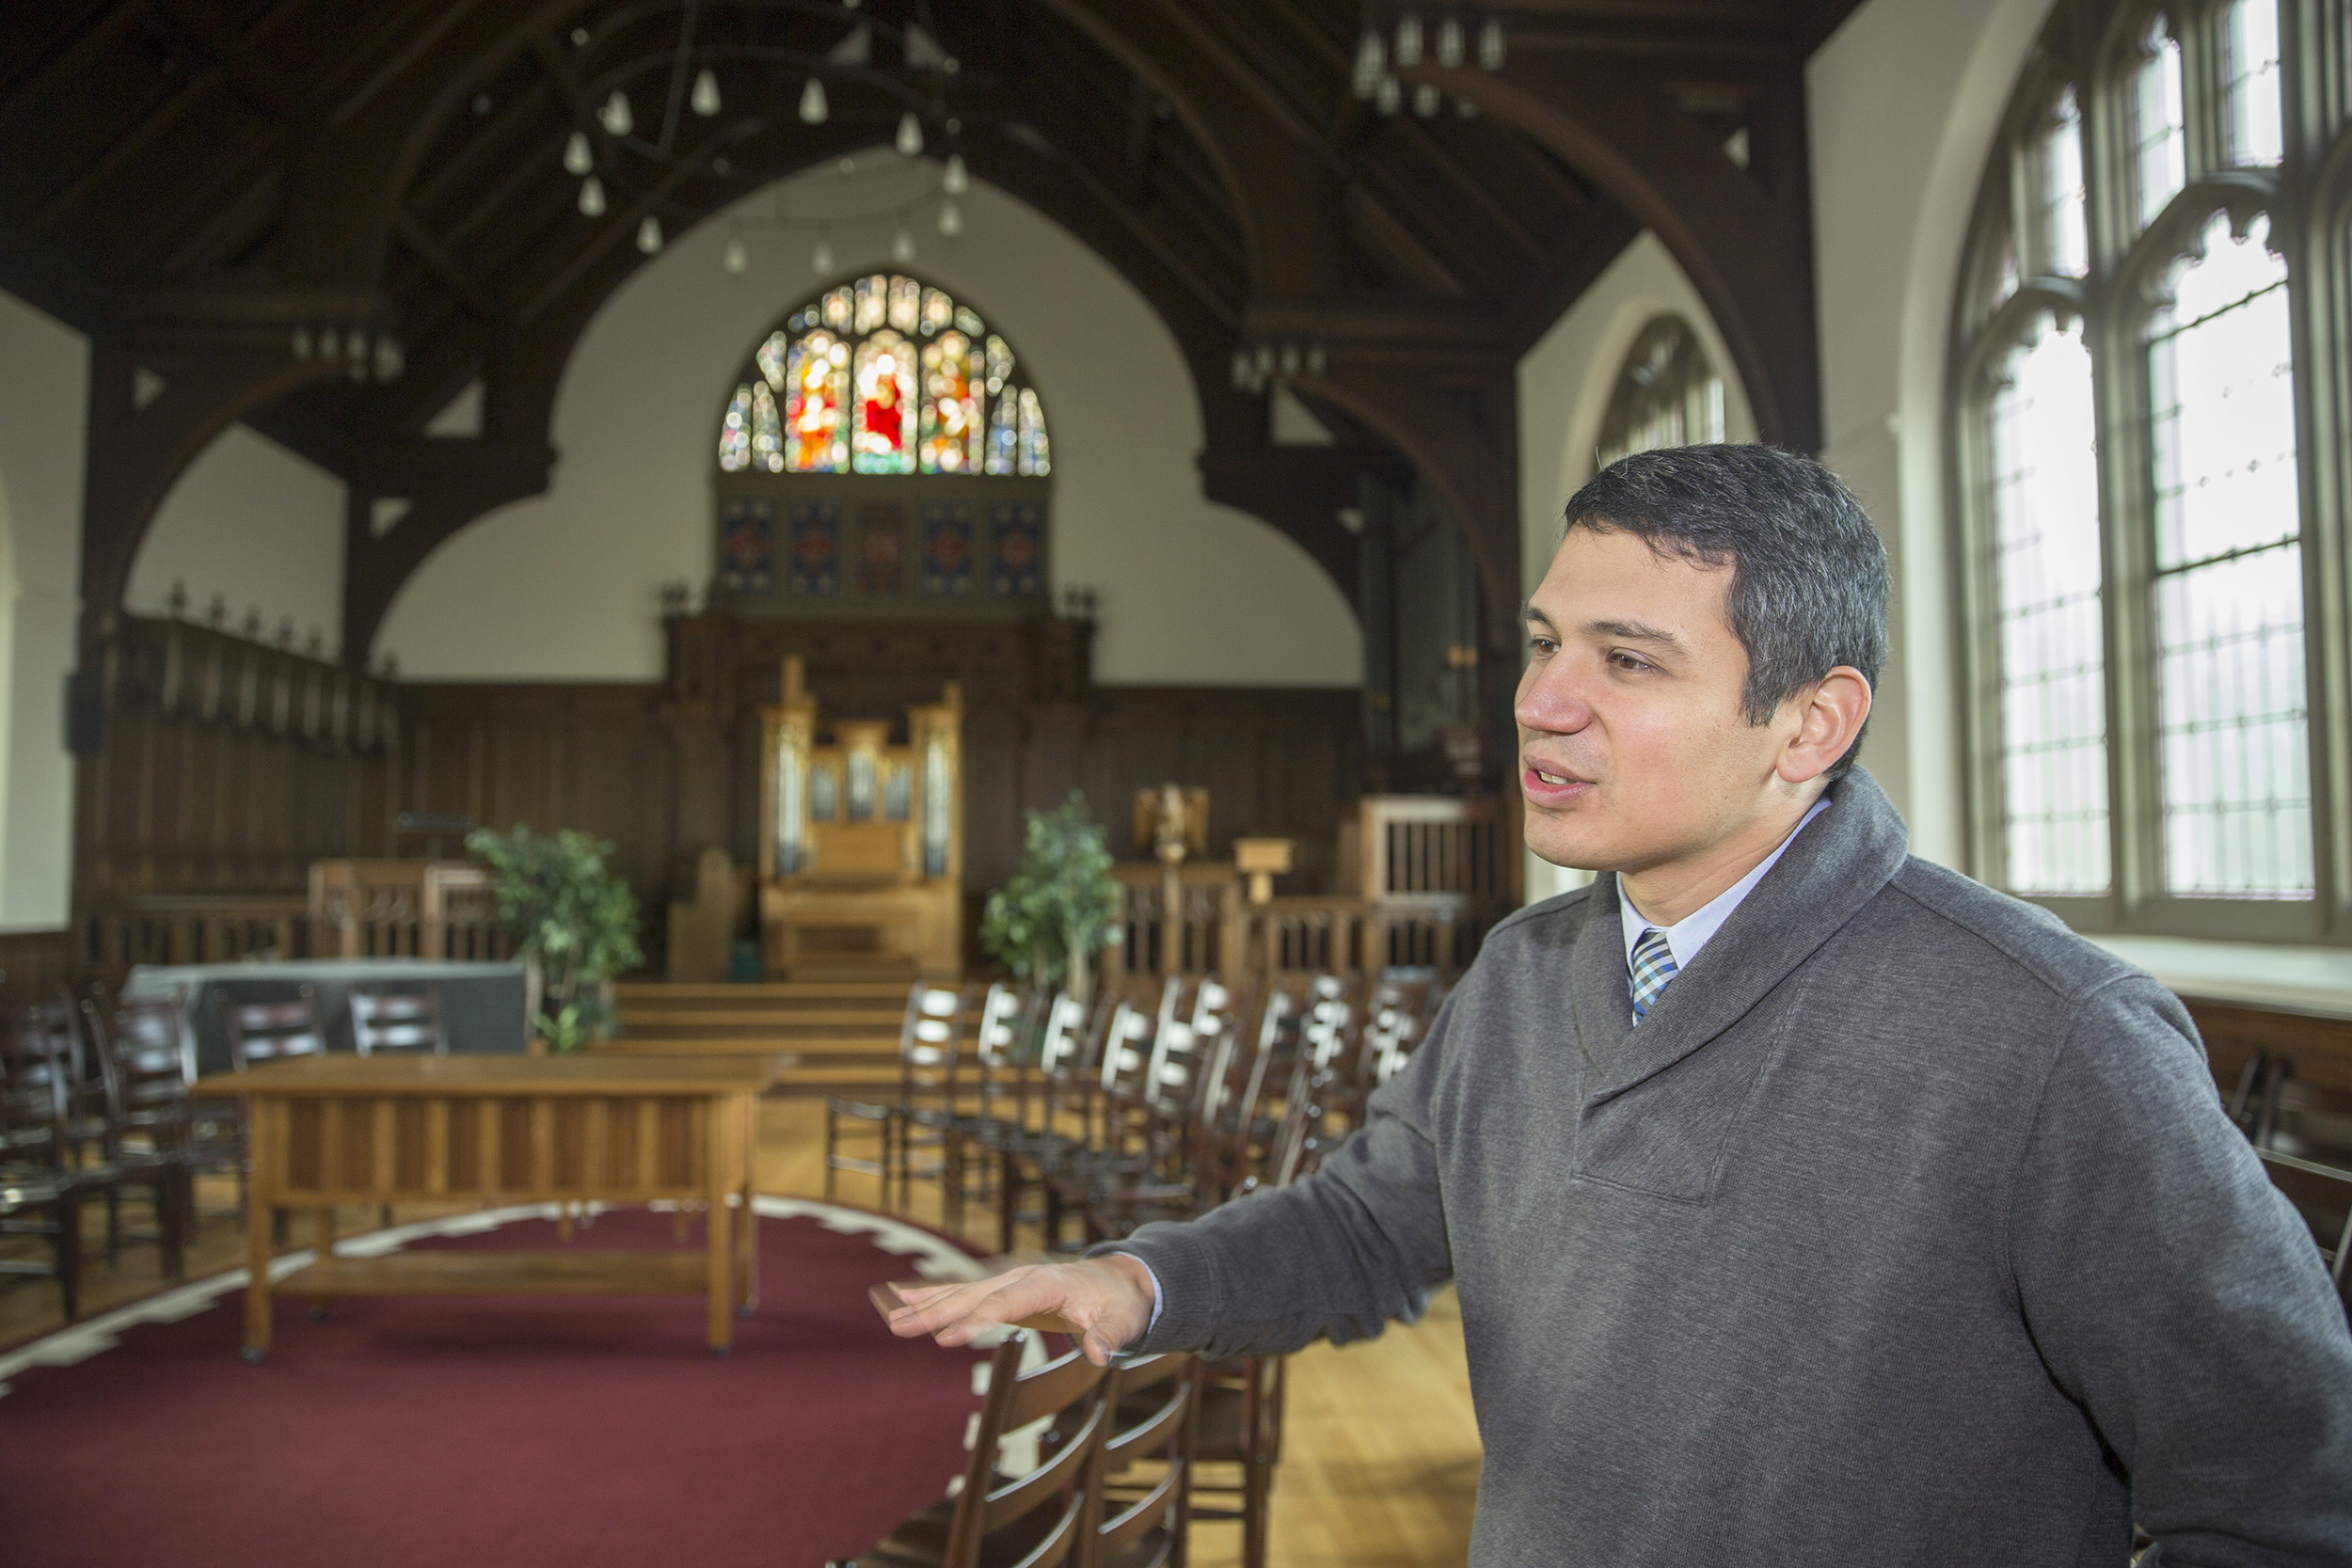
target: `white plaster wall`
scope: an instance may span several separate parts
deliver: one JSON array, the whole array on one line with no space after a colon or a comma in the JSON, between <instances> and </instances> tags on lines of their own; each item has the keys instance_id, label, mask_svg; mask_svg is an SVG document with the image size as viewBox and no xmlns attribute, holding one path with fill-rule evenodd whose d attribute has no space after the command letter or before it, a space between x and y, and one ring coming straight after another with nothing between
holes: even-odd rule
<instances>
[{"instance_id":1,"label":"white plaster wall","mask_svg":"<svg viewBox=\"0 0 2352 1568\"><path fill-rule=\"evenodd\" d=\"M402 591L377 641L416 678L651 679L660 674L659 588L665 579L709 580L713 539L710 486L716 425L739 365L775 319L824 282L888 267L895 221L832 224L834 272L819 279L807 262L825 214L872 212L920 194L931 173L883 151L860 158L855 179L811 173L738 207L753 265L741 277L723 272L728 218L705 223L628 280L582 336L560 393L553 437L562 456L548 495L495 513L438 550ZM1026 356L1051 421L1055 467L1054 586L1089 585L1101 597L1096 674L1105 683L1360 684L1360 632L1339 588L1288 538L1248 515L1202 500L1195 459L1203 440L1188 372L1172 339L1141 297L1069 233L1003 193L977 183L963 200L964 233L949 243L918 215L919 258L911 265L978 309ZM788 210L797 227L779 235L771 218Z\"/></svg>"},{"instance_id":2,"label":"white plaster wall","mask_svg":"<svg viewBox=\"0 0 2352 1568\"><path fill-rule=\"evenodd\" d=\"M1660 314L1675 313L1690 324L1725 384L1725 435L1737 442L1756 438L1752 410L1719 329L1679 265L1655 235L1644 232L1523 356L1518 371L1523 581L1532 586L1542 578L1559 542L1565 503L1595 472L1598 432L1624 359L1643 327ZM1589 875L1551 865L1529 852L1526 862L1526 895L1531 903L1582 884Z\"/></svg>"},{"instance_id":3,"label":"white plaster wall","mask_svg":"<svg viewBox=\"0 0 2352 1568\"><path fill-rule=\"evenodd\" d=\"M1867 0L1815 55L1807 70L1826 460L1854 488L1884 535L1896 578L1891 664L1878 689L1866 762L1910 821L1915 853L1953 865L1963 854L1963 758L1943 420L1947 335L1962 246L1998 119L2052 0Z\"/></svg>"},{"instance_id":4,"label":"white plaster wall","mask_svg":"<svg viewBox=\"0 0 2352 1568\"><path fill-rule=\"evenodd\" d=\"M292 620L298 647L316 630L331 657L341 642L345 486L338 478L240 424L232 424L206 448L169 491L135 560L124 602L135 613L165 614L174 581L185 584L189 615L202 617L216 593L225 598L230 626L242 626L249 610L259 610L265 636L275 638L282 621Z\"/></svg>"},{"instance_id":5,"label":"white plaster wall","mask_svg":"<svg viewBox=\"0 0 2352 1568\"><path fill-rule=\"evenodd\" d=\"M88 360L81 336L8 294L0 293L0 930L62 927L70 912L73 769L64 744L64 682L74 659Z\"/></svg>"}]
</instances>

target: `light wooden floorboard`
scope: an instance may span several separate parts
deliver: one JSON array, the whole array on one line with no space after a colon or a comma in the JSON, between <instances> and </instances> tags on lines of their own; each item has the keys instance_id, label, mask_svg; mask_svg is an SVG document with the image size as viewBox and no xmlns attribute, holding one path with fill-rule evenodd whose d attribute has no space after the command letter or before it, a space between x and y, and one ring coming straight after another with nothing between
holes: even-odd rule
<instances>
[{"instance_id":1,"label":"light wooden floorboard","mask_svg":"<svg viewBox=\"0 0 2352 1568\"><path fill-rule=\"evenodd\" d=\"M1274 1492L1270 1568L1439 1568L1466 1558L1481 1449L1470 1410L1458 1308L1450 1291L1438 1296L1424 1321L1342 1349L1320 1343L1295 1356L1290 1365L1285 1452ZM818 1196L823 1186L821 1100L763 1101L758 1162L760 1190L779 1196ZM128 1246L117 1267L104 1264L99 1217L93 1213L85 1282L86 1316L150 1292L165 1285L152 1244ZM209 1213L188 1251L191 1278L244 1263L242 1227L216 1212L234 1204L233 1185L223 1180L205 1182L199 1200ZM60 1325L54 1284L33 1280L0 1288L0 1346ZM1240 1561L1237 1524L1202 1522L1194 1529L1193 1568L1233 1568ZM845 1203L871 1205L875 1198L871 1179L845 1175L836 1196ZM918 1186L914 1219L938 1223L935 1191ZM354 1209L340 1214L344 1235L373 1226L373 1213ZM396 1218L419 1219L426 1211L404 1207ZM298 1220L294 1242L308 1244L308 1226ZM9 1240L10 1254L28 1252L22 1240ZM977 1213L975 1223L993 1227L993 1214Z\"/></svg>"}]
</instances>

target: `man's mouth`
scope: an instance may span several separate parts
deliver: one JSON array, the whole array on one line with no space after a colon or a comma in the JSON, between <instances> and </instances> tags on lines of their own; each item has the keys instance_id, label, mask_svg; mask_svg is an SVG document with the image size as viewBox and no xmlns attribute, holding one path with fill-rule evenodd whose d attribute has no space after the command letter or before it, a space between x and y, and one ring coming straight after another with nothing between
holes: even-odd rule
<instances>
[{"instance_id":1,"label":"man's mouth","mask_svg":"<svg viewBox=\"0 0 2352 1568\"><path fill-rule=\"evenodd\" d=\"M1540 768L1532 768L1532 771L1540 782L1552 786L1563 787L1572 783L1579 782L1567 776L1549 772Z\"/></svg>"}]
</instances>

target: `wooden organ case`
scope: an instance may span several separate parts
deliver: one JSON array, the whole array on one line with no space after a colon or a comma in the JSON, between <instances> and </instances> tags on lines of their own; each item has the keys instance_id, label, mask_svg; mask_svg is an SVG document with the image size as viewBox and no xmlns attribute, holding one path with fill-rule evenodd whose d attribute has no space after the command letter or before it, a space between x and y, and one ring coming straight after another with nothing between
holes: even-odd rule
<instances>
[{"instance_id":1,"label":"wooden organ case","mask_svg":"<svg viewBox=\"0 0 2352 1568\"><path fill-rule=\"evenodd\" d=\"M888 720L834 720L830 743L819 743L818 705L805 690L803 660L796 656L784 660L782 703L762 708L762 800L758 906L764 973L777 979L956 978L961 975L962 944L961 887L963 855L962 700L959 683L946 683L940 702L909 706L907 744L892 745Z\"/></svg>"}]
</instances>

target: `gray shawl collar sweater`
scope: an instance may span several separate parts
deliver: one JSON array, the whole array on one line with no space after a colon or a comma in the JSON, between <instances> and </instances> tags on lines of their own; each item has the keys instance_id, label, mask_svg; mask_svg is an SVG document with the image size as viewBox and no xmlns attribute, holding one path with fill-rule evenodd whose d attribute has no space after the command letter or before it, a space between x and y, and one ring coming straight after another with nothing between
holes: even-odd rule
<instances>
[{"instance_id":1,"label":"gray shawl collar sweater","mask_svg":"<svg viewBox=\"0 0 2352 1568\"><path fill-rule=\"evenodd\" d=\"M1324 1335L1342 1342L1418 1314L1432 1286L1457 1281L1485 1455L1471 1559L1476 1565L1974 1564L2036 1568L2125 1562L2135 1515L2167 1564L2352 1564L2352 1335L2308 1234L2222 1111L2192 1023L2168 990L2036 910L1907 854L1904 825L1871 779L1857 770L1636 1028L1632 1028L1613 878L1518 912L1497 927L1409 1067L1375 1097L1369 1120L1307 1180L1120 1243L1150 1263L1165 1288L1162 1317L1139 1348L1285 1353Z\"/></svg>"}]
</instances>

